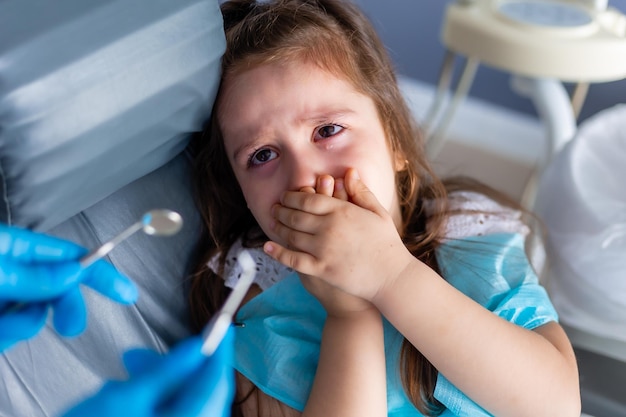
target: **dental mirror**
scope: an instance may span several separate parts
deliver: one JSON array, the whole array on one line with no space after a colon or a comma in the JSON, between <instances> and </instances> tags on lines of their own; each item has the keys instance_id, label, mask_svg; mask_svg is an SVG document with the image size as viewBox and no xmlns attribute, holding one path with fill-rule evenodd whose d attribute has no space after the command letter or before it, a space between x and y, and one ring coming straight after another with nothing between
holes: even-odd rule
<instances>
[{"instance_id":1,"label":"dental mirror","mask_svg":"<svg viewBox=\"0 0 626 417\"><path fill-rule=\"evenodd\" d=\"M149 235L166 236L174 235L181 229L183 222L182 217L176 212L169 210L159 209L157 210L153 210L143 215L142 220L144 233Z\"/></svg>"},{"instance_id":2,"label":"dental mirror","mask_svg":"<svg viewBox=\"0 0 626 417\"><path fill-rule=\"evenodd\" d=\"M101 246L80 259L80 263L82 267L86 267L101 258L105 256L117 245L138 231L141 230L148 235L159 236L168 236L176 234L182 228L183 222L182 218L179 213L165 209L155 209L144 214L141 219Z\"/></svg>"},{"instance_id":3,"label":"dental mirror","mask_svg":"<svg viewBox=\"0 0 626 417\"><path fill-rule=\"evenodd\" d=\"M182 228L183 220L179 213L170 210L162 209L155 209L144 214L141 219L95 250L89 253L79 260L81 266L85 268L106 255L120 243L138 231L143 230L147 235L160 236L168 236L176 234ZM25 303L19 302L12 302L0 309L0 316L18 311L24 307Z\"/></svg>"}]
</instances>

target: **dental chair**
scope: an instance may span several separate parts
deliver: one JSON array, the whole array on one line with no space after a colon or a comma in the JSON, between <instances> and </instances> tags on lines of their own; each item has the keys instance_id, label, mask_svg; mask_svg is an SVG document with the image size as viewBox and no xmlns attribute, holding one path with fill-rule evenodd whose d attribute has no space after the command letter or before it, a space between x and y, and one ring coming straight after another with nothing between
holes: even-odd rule
<instances>
[{"instance_id":1,"label":"dental chair","mask_svg":"<svg viewBox=\"0 0 626 417\"><path fill-rule=\"evenodd\" d=\"M194 132L200 131L210 112L219 81L219 64L225 45L221 16L217 0L106 0L58 0L51 4L35 0L0 2L0 185L1 194L0 221L63 237L93 249L137 221L147 210L162 208L178 211L185 221L182 230L173 237L154 237L137 233L108 254L108 260L139 286L139 301L133 306L121 306L88 289L82 289L88 310L88 327L80 336L69 339L58 336L49 323L36 337L15 346L0 356L0 417L30 416L56 416L100 387L104 380L125 378L121 356L128 348L145 347L164 352L174 343L190 334L183 286L192 250L201 226L190 191L189 160L184 150Z\"/></svg>"},{"instance_id":2,"label":"dental chair","mask_svg":"<svg viewBox=\"0 0 626 417\"><path fill-rule=\"evenodd\" d=\"M602 111L581 124L577 134L549 164L539 181L536 210L544 221L547 231L548 266L546 276L546 284L561 321L575 348L579 365L583 406L584 411L597 417L626 417L626 188L624 181L626 172L626 103Z\"/></svg>"}]
</instances>

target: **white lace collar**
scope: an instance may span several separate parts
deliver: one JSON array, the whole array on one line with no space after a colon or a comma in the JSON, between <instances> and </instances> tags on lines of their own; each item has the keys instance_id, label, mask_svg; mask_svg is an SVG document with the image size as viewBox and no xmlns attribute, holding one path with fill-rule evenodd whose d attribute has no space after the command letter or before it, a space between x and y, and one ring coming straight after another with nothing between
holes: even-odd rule
<instances>
[{"instance_id":1,"label":"white lace collar","mask_svg":"<svg viewBox=\"0 0 626 417\"><path fill-rule=\"evenodd\" d=\"M247 250L254 260L256 265L256 275L254 281L263 291L280 281L288 275L293 272L293 269L287 267L265 254L262 248L244 248L240 238L230 249L224 266L225 286L232 288L234 287L242 273L242 268L236 260L237 256L241 250ZM219 255L215 255L208 263L209 268L217 273L219 267L218 263Z\"/></svg>"}]
</instances>

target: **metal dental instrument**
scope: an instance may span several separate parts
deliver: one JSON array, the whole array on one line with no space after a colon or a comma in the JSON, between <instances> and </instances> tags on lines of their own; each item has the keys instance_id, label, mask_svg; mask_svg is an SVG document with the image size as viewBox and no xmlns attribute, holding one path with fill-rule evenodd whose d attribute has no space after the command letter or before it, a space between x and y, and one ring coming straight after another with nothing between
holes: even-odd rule
<instances>
[{"instance_id":1,"label":"metal dental instrument","mask_svg":"<svg viewBox=\"0 0 626 417\"><path fill-rule=\"evenodd\" d=\"M164 209L155 209L144 214L140 220L129 227L113 238L80 259L81 266L86 268L94 262L105 256L117 245L135 233L140 230L149 235L162 236L168 236L176 234L181 228L183 223L182 217L176 212Z\"/></svg>"},{"instance_id":2,"label":"metal dental instrument","mask_svg":"<svg viewBox=\"0 0 626 417\"><path fill-rule=\"evenodd\" d=\"M183 220L179 213L165 209L157 209L146 212L141 219L95 250L90 252L79 260L80 265L85 268L105 256L120 243L141 229L148 235L163 236L168 236L176 234L182 228ZM18 311L27 304L23 302L13 302L7 304L4 308L0 309L0 316Z\"/></svg>"},{"instance_id":3,"label":"metal dental instrument","mask_svg":"<svg viewBox=\"0 0 626 417\"><path fill-rule=\"evenodd\" d=\"M232 290L221 309L215 314L206 326L203 332L203 338L202 353L210 357L216 350L225 336L238 308L253 282L256 272L256 264L248 252L244 250L237 256L237 261L243 270L237 283Z\"/></svg>"}]
</instances>

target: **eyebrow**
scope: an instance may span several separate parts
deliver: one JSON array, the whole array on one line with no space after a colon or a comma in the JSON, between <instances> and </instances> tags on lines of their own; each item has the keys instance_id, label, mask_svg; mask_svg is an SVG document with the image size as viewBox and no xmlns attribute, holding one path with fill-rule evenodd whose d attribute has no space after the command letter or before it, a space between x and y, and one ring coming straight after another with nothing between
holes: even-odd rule
<instances>
[{"instance_id":1,"label":"eyebrow","mask_svg":"<svg viewBox=\"0 0 626 417\"><path fill-rule=\"evenodd\" d=\"M320 112L314 116L310 117L301 118L300 121L304 122L321 123L355 113L355 111L347 108L335 110L328 112Z\"/></svg>"}]
</instances>

